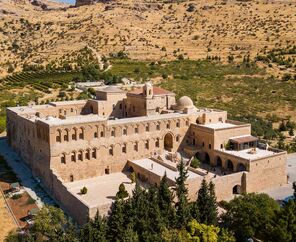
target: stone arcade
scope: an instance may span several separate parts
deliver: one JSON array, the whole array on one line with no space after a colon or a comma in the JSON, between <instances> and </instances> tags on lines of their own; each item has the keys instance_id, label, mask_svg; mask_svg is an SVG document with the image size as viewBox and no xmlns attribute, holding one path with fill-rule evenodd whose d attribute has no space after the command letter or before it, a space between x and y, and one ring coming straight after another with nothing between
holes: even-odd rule
<instances>
[{"instance_id":1,"label":"stone arcade","mask_svg":"<svg viewBox=\"0 0 296 242\"><path fill-rule=\"evenodd\" d=\"M196 169L189 168L188 186L190 199L195 199L203 177L215 183L218 200L230 198L234 194L244 192L257 192L271 187L283 185L287 182L286 169L286 152L262 146L251 134L251 124L228 120L226 111L195 107L189 97L183 96L176 102L174 93L146 83L143 87L127 92L112 86L96 92L96 99L79 101L53 102L46 105L7 108L7 133L9 144L22 158L62 207L67 212L80 224L84 223L88 216L93 217L98 209L102 215L107 213L120 183L124 182L129 192L134 186L127 177L128 172L134 171L139 179L150 184L158 184L166 171L170 185L174 186L175 178L178 174L176 166L182 157L188 166L194 157L198 157L202 162L201 167ZM83 186L88 187L88 192L85 196L78 193Z\"/></svg>"}]
</instances>

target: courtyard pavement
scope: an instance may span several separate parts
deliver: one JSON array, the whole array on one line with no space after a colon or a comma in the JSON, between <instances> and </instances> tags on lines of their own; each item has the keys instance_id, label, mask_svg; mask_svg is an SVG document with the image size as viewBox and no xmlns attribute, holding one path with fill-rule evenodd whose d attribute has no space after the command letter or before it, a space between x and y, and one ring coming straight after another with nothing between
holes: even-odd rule
<instances>
[{"instance_id":1,"label":"courtyard pavement","mask_svg":"<svg viewBox=\"0 0 296 242\"><path fill-rule=\"evenodd\" d=\"M1 137L0 140L0 154L5 158L7 163L13 170L17 176L21 183L21 184L31 197L35 200L38 207L40 208L45 204L51 205L55 205L56 203L46 192L41 185L37 178L32 175L31 171L22 161L21 157L15 152L10 148L5 137Z\"/></svg>"}]
</instances>

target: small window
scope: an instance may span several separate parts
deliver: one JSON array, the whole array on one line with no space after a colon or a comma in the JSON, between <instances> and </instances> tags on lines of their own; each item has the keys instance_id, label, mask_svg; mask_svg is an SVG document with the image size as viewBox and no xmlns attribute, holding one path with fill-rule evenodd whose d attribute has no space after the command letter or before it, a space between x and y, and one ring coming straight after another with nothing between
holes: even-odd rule
<instances>
[{"instance_id":1,"label":"small window","mask_svg":"<svg viewBox=\"0 0 296 242\"><path fill-rule=\"evenodd\" d=\"M96 158L97 157L96 153L96 149L94 148L92 151L92 158Z\"/></svg>"},{"instance_id":2,"label":"small window","mask_svg":"<svg viewBox=\"0 0 296 242\"><path fill-rule=\"evenodd\" d=\"M146 128L146 132L149 132L149 125L147 123Z\"/></svg>"},{"instance_id":3,"label":"small window","mask_svg":"<svg viewBox=\"0 0 296 242\"><path fill-rule=\"evenodd\" d=\"M81 132L79 135L79 139L84 139L84 134Z\"/></svg>"},{"instance_id":4,"label":"small window","mask_svg":"<svg viewBox=\"0 0 296 242\"><path fill-rule=\"evenodd\" d=\"M145 143L145 148L148 149L149 149L149 143L148 139Z\"/></svg>"},{"instance_id":5,"label":"small window","mask_svg":"<svg viewBox=\"0 0 296 242\"><path fill-rule=\"evenodd\" d=\"M81 150L78 155L78 160L83 161L83 154Z\"/></svg>"},{"instance_id":6,"label":"small window","mask_svg":"<svg viewBox=\"0 0 296 242\"><path fill-rule=\"evenodd\" d=\"M135 133L138 133L138 127L135 127Z\"/></svg>"},{"instance_id":7,"label":"small window","mask_svg":"<svg viewBox=\"0 0 296 242\"><path fill-rule=\"evenodd\" d=\"M133 112L137 111L136 110L134 105L133 108Z\"/></svg>"},{"instance_id":8,"label":"small window","mask_svg":"<svg viewBox=\"0 0 296 242\"><path fill-rule=\"evenodd\" d=\"M155 145L158 149L159 147L159 140L157 139L155 143Z\"/></svg>"},{"instance_id":9,"label":"small window","mask_svg":"<svg viewBox=\"0 0 296 242\"><path fill-rule=\"evenodd\" d=\"M189 120L186 120L186 126L189 126Z\"/></svg>"},{"instance_id":10,"label":"small window","mask_svg":"<svg viewBox=\"0 0 296 242\"><path fill-rule=\"evenodd\" d=\"M205 145L204 141L202 144L203 148Z\"/></svg>"},{"instance_id":11,"label":"small window","mask_svg":"<svg viewBox=\"0 0 296 242\"><path fill-rule=\"evenodd\" d=\"M66 162L65 155L62 155L61 159L61 163L65 164Z\"/></svg>"},{"instance_id":12,"label":"small window","mask_svg":"<svg viewBox=\"0 0 296 242\"><path fill-rule=\"evenodd\" d=\"M222 145L221 143L220 148L223 149L223 144Z\"/></svg>"},{"instance_id":13,"label":"small window","mask_svg":"<svg viewBox=\"0 0 296 242\"><path fill-rule=\"evenodd\" d=\"M167 128L168 130L170 128L170 124L168 122L166 126Z\"/></svg>"},{"instance_id":14,"label":"small window","mask_svg":"<svg viewBox=\"0 0 296 242\"><path fill-rule=\"evenodd\" d=\"M73 182L74 180L74 176L72 175L70 175L70 182Z\"/></svg>"},{"instance_id":15,"label":"small window","mask_svg":"<svg viewBox=\"0 0 296 242\"><path fill-rule=\"evenodd\" d=\"M209 119L210 124L211 123L211 119Z\"/></svg>"},{"instance_id":16,"label":"small window","mask_svg":"<svg viewBox=\"0 0 296 242\"><path fill-rule=\"evenodd\" d=\"M112 155L113 157L113 147L110 147L109 150L109 155Z\"/></svg>"},{"instance_id":17,"label":"small window","mask_svg":"<svg viewBox=\"0 0 296 242\"><path fill-rule=\"evenodd\" d=\"M136 144L138 143L134 144L134 150L137 151L138 151L138 144Z\"/></svg>"},{"instance_id":18,"label":"small window","mask_svg":"<svg viewBox=\"0 0 296 242\"><path fill-rule=\"evenodd\" d=\"M102 130L100 133L100 137L104 137L104 132Z\"/></svg>"},{"instance_id":19,"label":"small window","mask_svg":"<svg viewBox=\"0 0 296 242\"><path fill-rule=\"evenodd\" d=\"M219 121L222 122L223 120L223 118L221 117L219 117Z\"/></svg>"},{"instance_id":20,"label":"small window","mask_svg":"<svg viewBox=\"0 0 296 242\"><path fill-rule=\"evenodd\" d=\"M64 141L69 141L68 136L68 134L65 134L64 137Z\"/></svg>"},{"instance_id":21,"label":"small window","mask_svg":"<svg viewBox=\"0 0 296 242\"><path fill-rule=\"evenodd\" d=\"M74 162L76 161L76 157L75 153L72 153L71 156L71 161Z\"/></svg>"},{"instance_id":22,"label":"small window","mask_svg":"<svg viewBox=\"0 0 296 242\"><path fill-rule=\"evenodd\" d=\"M209 144L209 149L211 149L211 144Z\"/></svg>"},{"instance_id":23,"label":"small window","mask_svg":"<svg viewBox=\"0 0 296 242\"><path fill-rule=\"evenodd\" d=\"M122 147L122 153L126 153L126 145L125 145L123 146Z\"/></svg>"},{"instance_id":24,"label":"small window","mask_svg":"<svg viewBox=\"0 0 296 242\"><path fill-rule=\"evenodd\" d=\"M94 138L98 138L98 133L96 132L94 132Z\"/></svg>"},{"instance_id":25,"label":"small window","mask_svg":"<svg viewBox=\"0 0 296 242\"><path fill-rule=\"evenodd\" d=\"M114 137L115 137L115 131L113 129L111 132L111 136Z\"/></svg>"},{"instance_id":26,"label":"small window","mask_svg":"<svg viewBox=\"0 0 296 242\"><path fill-rule=\"evenodd\" d=\"M90 160L90 150L87 150L86 155L86 159Z\"/></svg>"},{"instance_id":27,"label":"small window","mask_svg":"<svg viewBox=\"0 0 296 242\"><path fill-rule=\"evenodd\" d=\"M179 142L179 136L176 136L176 141Z\"/></svg>"},{"instance_id":28,"label":"small window","mask_svg":"<svg viewBox=\"0 0 296 242\"><path fill-rule=\"evenodd\" d=\"M119 105L120 110L122 110L122 104Z\"/></svg>"},{"instance_id":29,"label":"small window","mask_svg":"<svg viewBox=\"0 0 296 242\"><path fill-rule=\"evenodd\" d=\"M157 124L156 129L159 130L160 130L160 124Z\"/></svg>"},{"instance_id":30,"label":"small window","mask_svg":"<svg viewBox=\"0 0 296 242\"><path fill-rule=\"evenodd\" d=\"M61 142L61 137L60 136L56 136L56 142Z\"/></svg>"},{"instance_id":31,"label":"small window","mask_svg":"<svg viewBox=\"0 0 296 242\"><path fill-rule=\"evenodd\" d=\"M76 140L76 134L72 134L72 140Z\"/></svg>"},{"instance_id":32,"label":"small window","mask_svg":"<svg viewBox=\"0 0 296 242\"><path fill-rule=\"evenodd\" d=\"M179 129L180 125L180 122L177 122L176 124L176 128L177 126Z\"/></svg>"},{"instance_id":33,"label":"small window","mask_svg":"<svg viewBox=\"0 0 296 242\"><path fill-rule=\"evenodd\" d=\"M127 129L125 127L123 130L123 135L127 135Z\"/></svg>"}]
</instances>

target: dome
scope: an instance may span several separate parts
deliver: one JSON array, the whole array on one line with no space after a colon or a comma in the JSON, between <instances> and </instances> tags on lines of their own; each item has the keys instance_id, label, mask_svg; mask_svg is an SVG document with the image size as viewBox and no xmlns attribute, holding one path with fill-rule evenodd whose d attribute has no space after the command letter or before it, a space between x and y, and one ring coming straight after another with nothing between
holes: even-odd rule
<instances>
[{"instance_id":1,"label":"dome","mask_svg":"<svg viewBox=\"0 0 296 242\"><path fill-rule=\"evenodd\" d=\"M194 107L193 102L188 96L184 96L180 98L177 102L178 109L179 108L183 109L186 108L190 108Z\"/></svg>"}]
</instances>

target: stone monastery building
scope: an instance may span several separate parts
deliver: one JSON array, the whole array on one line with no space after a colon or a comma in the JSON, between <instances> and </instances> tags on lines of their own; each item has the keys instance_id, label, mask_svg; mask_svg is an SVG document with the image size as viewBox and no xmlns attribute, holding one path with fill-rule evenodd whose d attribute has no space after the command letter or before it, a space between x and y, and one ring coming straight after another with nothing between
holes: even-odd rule
<instances>
[{"instance_id":1,"label":"stone monastery building","mask_svg":"<svg viewBox=\"0 0 296 242\"><path fill-rule=\"evenodd\" d=\"M203 178L214 181L218 200L226 199L241 192L257 192L271 187L283 185L287 182L286 167L286 152L270 148L258 143L258 138L251 136L251 124L228 120L226 111L195 107L191 99L185 96L176 101L174 93L146 83L143 87L127 92L113 86L97 91L95 99L79 101L53 102L43 105L7 108L7 133L9 144L19 154L50 193L69 214L80 224L84 223L88 216L93 217L98 209L102 215L107 213L120 184L124 183L129 193L134 186L126 175L133 170L142 184L158 184L165 172L172 187L178 174L176 166L182 158L188 166L188 186L190 199L194 200ZM196 169L189 166L195 156L201 161L201 166ZM80 189L85 186L88 190L87 195L80 194Z\"/></svg>"}]
</instances>

